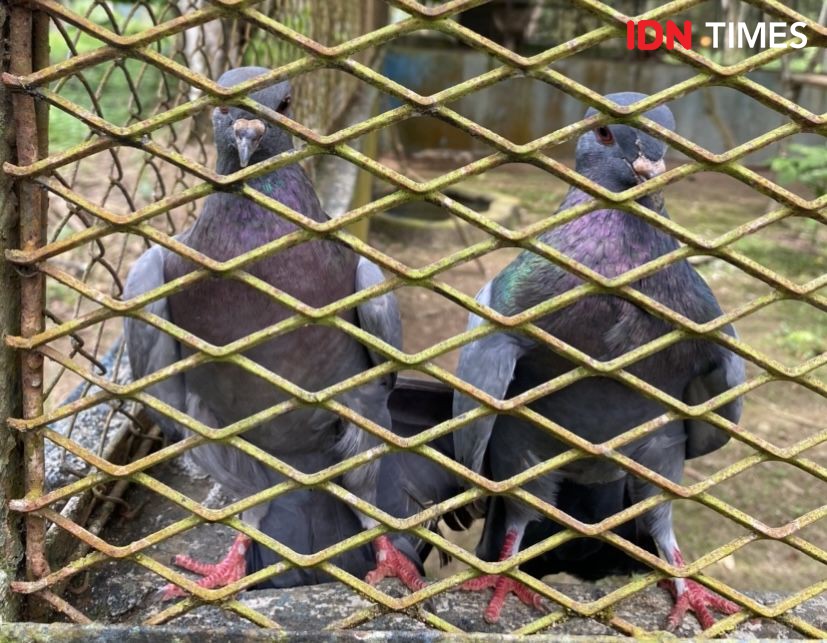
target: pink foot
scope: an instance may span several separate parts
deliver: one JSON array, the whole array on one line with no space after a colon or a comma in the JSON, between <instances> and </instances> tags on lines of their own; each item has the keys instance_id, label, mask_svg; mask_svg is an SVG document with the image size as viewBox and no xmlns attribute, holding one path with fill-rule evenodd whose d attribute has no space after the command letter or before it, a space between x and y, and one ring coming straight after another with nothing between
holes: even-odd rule
<instances>
[{"instance_id":1,"label":"pink foot","mask_svg":"<svg viewBox=\"0 0 827 643\"><path fill-rule=\"evenodd\" d=\"M374 547L376 555L377 567L367 574L365 580L370 584L374 585L384 578L389 577L397 577L412 591L417 591L427 586L420 575L418 570L411 560L410 560L395 547L387 536L381 536L374 541Z\"/></svg>"},{"instance_id":2,"label":"pink foot","mask_svg":"<svg viewBox=\"0 0 827 643\"><path fill-rule=\"evenodd\" d=\"M541 596L520 582L505 576L487 575L472 579L462 584L459 588L465 591L479 591L493 587L494 593L484 613L485 621L492 624L498 622L503 607L508 594L512 593L526 605L542 611L546 611L546 607Z\"/></svg>"},{"instance_id":3,"label":"pink foot","mask_svg":"<svg viewBox=\"0 0 827 643\"><path fill-rule=\"evenodd\" d=\"M513 593L526 605L542 611L546 611L546 607L541 596L520 582L506 576L486 575L465 582L459 588L465 591L479 591L493 587L494 593L484 614L485 621L492 624L499 620L504 603L509 593ZM511 556L517 543L517 532L513 530L508 530L505 537L499 560L503 561Z\"/></svg>"},{"instance_id":4,"label":"pink foot","mask_svg":"<svg viewBox=\"0 0 827 643\"><path fill-rule=\"evenodd\" d=\"M172 562L177 566L203 576L197 583L198 586L211 589L226 586L244 577L246 573L246 561L245 554L252 542L250 538L243 534L238 534L226 557L219 563L215 564L203 563L183 555L177 555ZM166 601L175 598L185 596L186 592L177 586L169 583L161 591L161 600Z\"/></svg>"},{"instance_id":5,"label":"pink foot","mask_svg":"<svg viewBox=\"0 0 827 643\"><path fill-rule=\"evenodd\" d=\"M722 614L730 615L738 612L741 608L736 604L717 595L698 583L687 578L684 591L679 594L676 586L675 581L661 581L660 585L669 590L675 600L675 604L669 615L667 622L667 629L673 631L681 625L688 610L694 612L701 626L705 630L715 625L715 619L710 612L710 608ZM684 560L680 551L676 549L673 554L677 565L684 566Z\"/></svg>"}]
</instances>

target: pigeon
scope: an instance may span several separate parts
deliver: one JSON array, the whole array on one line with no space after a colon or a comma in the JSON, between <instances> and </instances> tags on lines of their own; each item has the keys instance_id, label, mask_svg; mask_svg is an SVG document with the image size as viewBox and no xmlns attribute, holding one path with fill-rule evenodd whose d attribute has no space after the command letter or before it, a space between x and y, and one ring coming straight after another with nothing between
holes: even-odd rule
<instances>
[{"instance_id":1,"label":"pigeon","mask_svg":"<svg viewBox=\"0 0 827 643\"><path fill-rule=\"evenodd\" d=\"M216 346L225 346L290 317L294 313L250 285L216 274L145 306L145 310ZM245 270L258 280L316 308L323 307L384 281L379 267L334 240L313 239L248 264ZM149 394L211 427L226 427L291 398L264 379L229 361L213 360L149 386ZM320 391L385 361L342 330L323 324L308 324L266 340L242 353L253 362L308 391ZM242 435L244 440L307 474L382 444L379 438L327 409L309 403L265 421ZM298 230L297 225L230 190L208 195L198 219L176 240L215 260L225 262ZM227 175L294 149L290 133L236 106L217 106L212 113L218 173ZM192 451L195 462L236 497L245 497L284 481L281 475L234 447L211 442ZM192 354L193 350L143 320L127 317L124 328L132 372L137 380ZM291 164L246 181L248 186L319 223L328 220L309 179L299 164ZM147 250L130 269L124 295L131 299L198 269L195 263L158 245ZM341 318L397 348L401 346L401 321L395 296L389 292L340 313ZM335 396L338 402L381 427L392 428L388 402L396 377L389 373ZM251 538L240 532L224 560L210 566L180 555L175 564L204 574L197 584L206 588L222 587L244 577ZM386 576L396 576L413 591L425 585L413 560L401 553L390 537L384 534L372 542L377 566L365 576L371 584ZM380 462L375 460L342 474L341 485L364 501L377 505ZM266 109L289 115L292 89L286 80L252 93L252 98ZM229 88L269 72L257 66L227 70L217 83ZM244 522L259 529L270 510L280 511L279 504L264 503L243 513ZM151 411L153 418L173 440L187 431L165 414ZM376 520L360 513L356 515L362 530L377 527ZM164 599L184 595L181 589L169 584L163 591ZM296 498L313 500L313 491Z\"/></svg>"},{"instance_id":2,"label":"pigeon","mask_svg":"<svg viewBox=\"0 0 827 643\"><path fill-rule=\"evenodd\" d=\"M679 246L672 237L638 217L617 208L604 207L541 234L540 240L609 279L675 250ZM631 301L615 295L591 295L537 320L538 327L595 359L610 361L673 330L673 324L654 316ZM582 438L598 445L661 415L668 409L618 380L595 375L579 380L530 404L529 408ZM576 368L568 359L519 332L497 331L462 347L457 376L497 399L509 399ZM626 371L690 406L700 404L745 382L744 360L715 342L689 337L632 364ZM461 464L494 480L503 480L570 449L566 444L515 415L490 415L473 421L455 432L455 456ZM611 124L586 132L576 142L576 171L605 188L620 193L665 171L665 143L629 125ZM583 284L583 279L526 250L479 291L476 301L506 315L515 315ZM674 482L681 481L685 459L701 456L724 446L729 434L705 422L689 419L673 421L618 450L623 454ZM659 492L659 488L602 458L580 458L522 486L555 507L570 505L568 482L591 488L589 503L604 503L603 493L615 494L627 487L631 505ZM700 324L721 316L721 309L708 285L687 261L679 261L633 283L632 288ZM480 554L505 560L520 550L528 525L545 520L534 510L509 497L501 497L502 509L488 516ZM715 623L710 608L729 615L740 608L691 580L674 579L669 584L676 602L666 625L676 629L690 609L705 628ZM673 530L671 503L662 503L635 520L640 534L651 536L662 558L677 567L685 564ZM467 581L464 590L495 589L484 618L495 623L509 592L538 609L544 604L539 595L509 577L483 576ZM676 123L668 107L660 105L644 115L672 131ZM716 413L737 424L743 401L738 398L717 408ZM584 191L571 186L560 208L567 209L592 199ZM479 403L458 391L454 399L454 416L463 416ZM646 98L645 94L625 92L606 96L615 103L626 107ZM639 203L667 217L661 192L640 198ZM468 328L480 327L482 319L471 313ZM729 325L723 331L735 338L735 330ZM611 483L625 481L619 488Z\"/></svg>"}]
</instances>

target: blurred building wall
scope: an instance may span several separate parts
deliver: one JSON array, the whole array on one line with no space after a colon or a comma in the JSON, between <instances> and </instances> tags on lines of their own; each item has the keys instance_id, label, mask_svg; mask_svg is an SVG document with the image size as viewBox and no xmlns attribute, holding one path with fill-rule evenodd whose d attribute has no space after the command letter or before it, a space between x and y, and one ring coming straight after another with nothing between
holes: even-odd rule
<instances>
[{"instance_id":1,"label":"blurred building wall","mask_svg":"<svg viewBox=\"0 0 827 643\"><path fill-rule=\"evenodd\" d=\"M513 78L449 104L452 109L517 143L525 143L581 118L585 108L581 103L546 83L529 78ZM716 87L693 92L670 103L677 120L679 133L714 152L720 152L751 139L786 122L779 114L734 89ZM383 69L390 78L424 95L432 94L496 67L500 64L478 51L442 46L395 45L387 51ZM586 58L581 56L555 63L552 68L598 92L636 91L654 93L693 76L692 69L655 60L621 61ZM481 157L492 149L446 123L430 117L418 117L402 123L395 134L407 155L414 156L426 151L454 155L460 150ZM800 104L816 113L827 112L827 91L810 87L802 92ZM748 75L751 79L784 95L778 72L758 70ZM747 157L747 164L762 164L779 152L776 144ZM573 156L573 142L548 152L559 157ZM802 135L792 138L796 142L823 144L823 137ZM382 152L392 153L394 147L388 131L383 131ZM382 110L401 104L394 97L382 96ZM673 158L681 155L672 151Z\"/></svg>"}]
</instances>

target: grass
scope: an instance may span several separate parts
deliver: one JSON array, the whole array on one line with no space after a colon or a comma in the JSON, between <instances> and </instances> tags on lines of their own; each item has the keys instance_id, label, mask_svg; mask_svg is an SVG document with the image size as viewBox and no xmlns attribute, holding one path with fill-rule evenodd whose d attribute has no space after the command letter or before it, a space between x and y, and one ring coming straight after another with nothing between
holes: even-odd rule
<instances>
[{"instance_id":1,"label":"grass","mask_svg":"<svg viewBox=\"0 0 827 643\"><path fill-rule=\"evenodd\" d=\"M785 350L800 360L805 360L819 355L827 350L827 324L820 324L821 328L814 330L801 330L792 328L784 321L781 325L777 338L777 343Z\"/></svg>"}]
</instances>

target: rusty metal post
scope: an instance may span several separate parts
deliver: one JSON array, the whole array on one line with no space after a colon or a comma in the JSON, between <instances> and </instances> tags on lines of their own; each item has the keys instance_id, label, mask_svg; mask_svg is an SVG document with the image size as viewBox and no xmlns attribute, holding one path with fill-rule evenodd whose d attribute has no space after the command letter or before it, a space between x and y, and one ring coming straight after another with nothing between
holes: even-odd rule
<instances>
[{"instance_id":1,"label":"rusty metal post","mask_svg":"<svg viewBox=\"0 0 827 643\"><path fill-rule=\"evenodd\" d=\"M45 123L43 108L36 106L33 97L24 93L16 93L13 98L13 109L16 137L17 163L23 167L37 161L45 145L43 134L38 132L38 125L43 127ZM34 59L42 62L42 52L35 56L35 31L42 35L44 22L27 7L16 5L11 11L10 56L10 72L16 75L30 74L35 68ZM25 252L32 252L44 243L46 201L44 190L30 181L25 180L18 183L19 247ZM36 269L28 269L21 282L20 332L23 337L30 337L44 330L45 287L43 274ZM22 409L24 418L39 417L43 411L43 357L37 350L23 352L20 372L22 389ZM43 435L38 431L25 433L23 442L26 467L25 495L28 500L42 496L45 472ZM31 513L26 515L26 547L27 577L35 579L48 574L49 568L44 549L46 525L44 517ZM39 49L45 45L38 43Z\"/></svg>"},{"instance_id":2,"label":"rusty metal post","mask_svg":"<svg viewBox=\"0 0 827 643\"><path fill-rule=\"evenodd\" d=\"M20 517L8 510L8 500L19 496L22 489L23 471L22 451L17 433L6 424L6 418L19 415L21 408L21 394L16 354L4 341L0 341L0 469L3 473L0 485L0 623L18 620L20 600L11 590L10 586L22 558L23 551L19 527ZM0 337L19 333L20 292L18 275L12 264L4 260L5 250L18 247L18 213L11 179L0 172ZM0 164L13 159L11 144L14 132L10 93L0 84ZM6 5L0 5L0 31L3 43L9 43L10 13ZM2 67L4 71L8 68L8 49L3 46Z\"/></svg>"}]
</instances>

